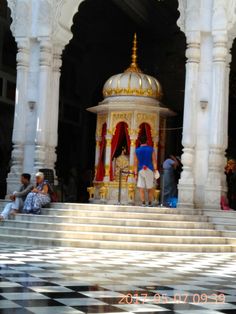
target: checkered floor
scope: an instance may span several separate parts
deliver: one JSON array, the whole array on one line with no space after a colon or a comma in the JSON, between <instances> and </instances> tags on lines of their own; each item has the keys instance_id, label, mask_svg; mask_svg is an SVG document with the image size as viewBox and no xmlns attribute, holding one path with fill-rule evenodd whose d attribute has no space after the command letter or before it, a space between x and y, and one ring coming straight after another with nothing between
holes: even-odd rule
<instances>
[{"instance_id":1,"label":"checkered floor","mask_svg":"<svg viewBox=\"0 0 236 314\"><path fill-rule=\"evenodd\" d=\"M183 313L187 314L196 313L203 314L236 313L236 253L215 254L160 253L81 249L67 248L42 248L38 249L24 246L19 247L9 246L1 244L0 249L0 313L9 314L40 314L113 313L167 313Z\"/></svg>"}]
</instances>

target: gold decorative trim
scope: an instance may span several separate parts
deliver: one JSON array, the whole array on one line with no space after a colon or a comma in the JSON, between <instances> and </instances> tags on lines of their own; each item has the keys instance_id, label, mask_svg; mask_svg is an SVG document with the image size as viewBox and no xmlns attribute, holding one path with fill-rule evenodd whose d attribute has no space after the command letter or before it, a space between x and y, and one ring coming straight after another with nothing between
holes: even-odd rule
<instances>
[{"instance_id":1,"label":"gold decorative trim","mask_svg":"<svg viewBox=\"0 0 236 314\"><path fill-rule=\"evenodd\" d=\"M111 115L111 119L112 135L116 134L115 133L116 127L118 123L123 122L127 123L128 127L128 131L129 131L131 123L132 117L132 112L112 112Z\"/></svg>"},{"instance_id":2,"label":"gold decorative trim","mask_svg":"<svg viewBox=\"0 0 236 314\"><path fill-rule=\"evenodd\" d=\"M136 140L131 140L131 147L135 147L136 145Z\"/></svg>"},{"instance_id":3,"label":"gold decorative trim","mask_svg":"<svg viewBox=\"0 0 236 314\"><path fill-rule=\"evenodd\" d=\"M105 114L99 114L97 117L97 125L96 132L96 136L101 136L102 132L102 128L105 122L106 124L107 120L107 115Z\"/></svg>"},{"instance_id":4,"label":"gold decorative trim","mask_svg":"<svg viewBox=\"0 0 236 314\"><path fill-rule=\"evenodd\" d=\"M162 94L159 89L157 91L150 88L146 89L141 89L143 88L138 89L126 88L104 88L103 93L104 97L115 96L119 95L128 96L138 96L149 97L157 99L161 99L162 95Z\"/></svg>"},{"instance_id":5,"label":"gold decorative trim","mask_svg":"<svg viewBox=\"0 0 236 314\"><path fill-rule=\"evenodd\" d=\"M109 176L110 174L110 165L106 165L105 168L105 176Z\"/></svg>"},{"instance_id":6,"label":"gold decorative trim","mask_svg":"<svg viewBox=\"0 0 236 314\"><path fill-rule=\"evenodd\" d=\"M136 121L139 128L142 123L148 123L150 125L151 129L152 138L153 137L155 137L157 133L157 125L158 115L155 113L148 114L146 113L138 113L136 117Z\"/></svg>"},{"instance_id":7,"label":"gold decorative trim","mask_svg":"<svg viewBox=\"0 0 236 314\"><path fill-rule=\"evenodd\" d=\"M111 139L106 139L106 146L109 147L111 146Z\"/></svg>"}]
</instances>

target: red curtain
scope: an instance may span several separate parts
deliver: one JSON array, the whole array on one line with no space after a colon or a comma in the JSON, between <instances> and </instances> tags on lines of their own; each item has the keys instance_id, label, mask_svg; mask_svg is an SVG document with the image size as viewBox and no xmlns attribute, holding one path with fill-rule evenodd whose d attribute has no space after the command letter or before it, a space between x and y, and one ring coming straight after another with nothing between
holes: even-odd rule
<instances>
[{"instance_id":1,"label":"red curtain","mask_svg":"<svg viewBox=\"0 0 236 314\"><path fill-rule=\"evenodd\" d=\"M125 137L127 145L127 154L129 154L130 150L130 138L128 132L128 126L125 122L121 122L117 124L116 128L115 133L113 136L111 144L111 152L110 171L110 180L112 180L114 179L112 166L112 161L116 153L117 149L119 149Z\"/></svg>"},{"instance_id":2,"label":"red curtain","mask_svg":"<svg viewBox=\"0 0 236 314\"><path fill-rule=\"evenodd\" d=\"M103 181L103 180L105 173L104 156L106 144L106 137L107 127L106 123L104 123L102 128L102 132L101 136L102 138L100 144L100 149L98 165L97 170L96 177L96 181Z\"/></svg>"},{"instance_id":3,"label":"red curtain","mask_svg":"<svg viewBox=\"0 0 236 314\"><path fill-rule=\"evenodd\" d=\"M124 129L126 138L127 146L127 153L129 156L130 152L130 142L131 144L130 137L128 131L128 126L125 122L124 125Z\"/></svg>"},{"instance_id":4,"label":"red curtain","mask_svg":"<svg viewBox=\"0 0 236 314\"><path fill-rule=\"evenodd\" d=\"M148 123L144 123L145 127L145 130L147 138L147 143L149 146L153 146L153 143L151 133L151 128L149 124Z\"/></svg>"},{"instance_id":5,"label":"red curtain","mask_svg":"<svg viewBox=\"0 0 236 314\"><path fill-rule=\"evenodd\" d=\"M140 130L138 135L138 139L136 141L136 147L139 147L140 145L140 137L145 135L147 138L147 143L149 146L153 146L153 143L151 133L151 128L149 124L147 123L142 123L140 126Z\"/></svg>"}]
</instances>

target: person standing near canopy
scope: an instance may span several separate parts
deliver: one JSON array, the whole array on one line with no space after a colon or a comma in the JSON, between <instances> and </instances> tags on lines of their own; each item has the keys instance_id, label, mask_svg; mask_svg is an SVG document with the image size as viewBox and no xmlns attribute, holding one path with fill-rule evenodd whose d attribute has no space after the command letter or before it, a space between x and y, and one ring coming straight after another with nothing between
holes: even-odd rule
<instances>
[{"instance_id":1,"label":"person standing near canopy","mask_svg":"<svg viewBox=\"0 0 236 314\"><path fill-rule=\"evenodd\" d=\"M179 163L175 156L173 155L169 155L169 156L163 163L163 181L164 205L167 206L168 206L171 199L175 197L177 197L177 184L175 176L175 171Z\"/></svg>"},{"instance_id":2,"label":"person standing near canopy","mask_svg":"<svg viewBox=\"0 0 236 314\"><path fill-rule=\"evenodd\" d=\"M147 188L148 194L148 206L152 206L153 198L154 177L156 179L158 175L157 166L157 160L155 152L153 147L147 144L147 137L144 135L140 137L140 141L141 145L136 149L134 161L134 167L135 177L137 181L137 186L139 189L141 201L143 206L147 205L146 204L145 199L145 191Z\"/></svg>"}]
</instances>

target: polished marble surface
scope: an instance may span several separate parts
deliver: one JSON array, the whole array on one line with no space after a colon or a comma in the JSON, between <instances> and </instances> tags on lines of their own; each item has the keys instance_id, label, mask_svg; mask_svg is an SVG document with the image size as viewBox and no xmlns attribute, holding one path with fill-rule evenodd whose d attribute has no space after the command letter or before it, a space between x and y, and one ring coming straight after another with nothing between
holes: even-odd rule
<instances>
[{"instance_id":1,"label":"polished marble surface","mask_svg":"<svg viewBox=\"0 0 236 314\"><path fill-rule=\"evenodd\" d=\"M12 246L0 243L0 314L39 314L112 313L116 314L125 313L148 313L168 313L189 314L194 313L205 314L236 313L236 253L206 254L138 252L86 249L64 248L38 248L27 246Z\"/></svg>"}]
</instances>

